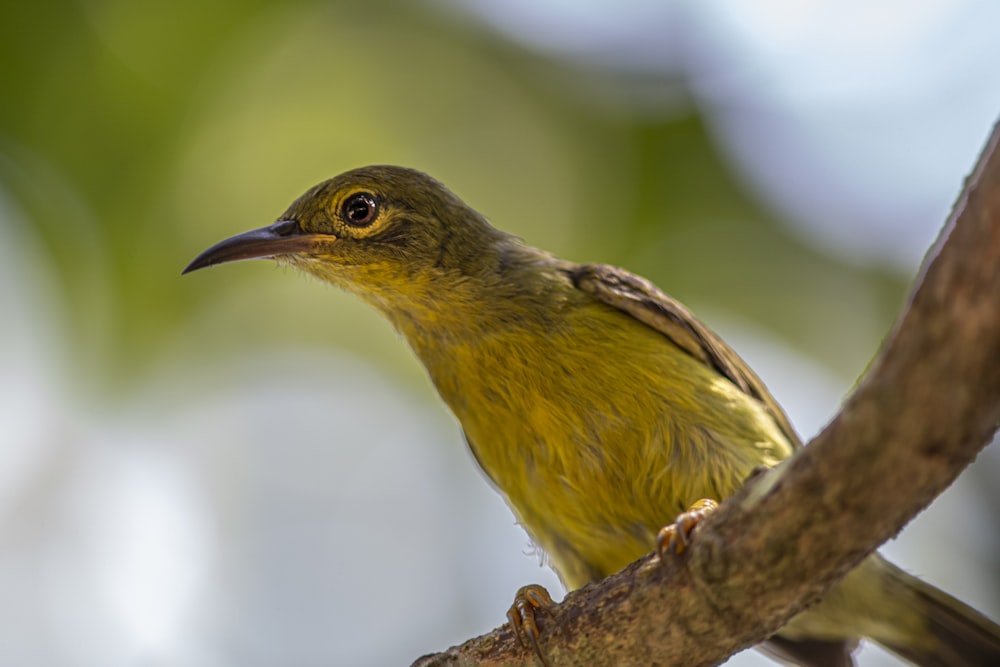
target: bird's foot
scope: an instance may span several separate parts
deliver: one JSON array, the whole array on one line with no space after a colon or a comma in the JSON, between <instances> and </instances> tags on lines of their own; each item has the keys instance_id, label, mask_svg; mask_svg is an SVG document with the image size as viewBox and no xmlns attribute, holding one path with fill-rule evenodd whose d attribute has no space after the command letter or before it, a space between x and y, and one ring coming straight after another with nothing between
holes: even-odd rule
<instances>
[{"instance_id":1,"label":"bird's foot","mask_svg":"<svg viewBox=\"0 0 1000 667\"><path fill-rule=\"evenodd\" d=\"M539 612L551 616L554 603L548 591L541 585L532 584L521 587L517 592L514 601L506 614L511 627L519 642L524 648L532 649L544 665L549 665L539 647L540 632L537 621Z\"/></svg>"},{"instance_id":2,"label":"bird's foot","mask_svg":"<svg viewBox=\"0 0 1000 667\"><path fill-rule=\"evenodd\" d=\"M676 555L682 554L690 543L691 535L696 526L718 507L718 503L710 499L702 499L690 506L688 510L679 515L674 522L660 529L656 541L656 551L661 561L665 561L665 555L671 552Z\"/></svg>"}]
</instances>

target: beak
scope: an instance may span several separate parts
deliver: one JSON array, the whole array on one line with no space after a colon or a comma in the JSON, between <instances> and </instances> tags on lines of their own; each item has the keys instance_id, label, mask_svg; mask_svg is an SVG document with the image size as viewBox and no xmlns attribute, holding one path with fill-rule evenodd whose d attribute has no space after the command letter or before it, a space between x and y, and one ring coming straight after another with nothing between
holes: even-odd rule
<instances>
[{"instance_id":1,"label":"beak","mask_svg":"<svg viewBox=\"0 0 1000 667\"><path fill-rule=\"evenodd\" d=\"M303 233L297 220L281 220L269 226L245 232L221 241L200 254L182 271L182 275L209 266L246 259L269 258L314 250L319 237L333 239L332 235Z\"/></svg>"}]
</instances>

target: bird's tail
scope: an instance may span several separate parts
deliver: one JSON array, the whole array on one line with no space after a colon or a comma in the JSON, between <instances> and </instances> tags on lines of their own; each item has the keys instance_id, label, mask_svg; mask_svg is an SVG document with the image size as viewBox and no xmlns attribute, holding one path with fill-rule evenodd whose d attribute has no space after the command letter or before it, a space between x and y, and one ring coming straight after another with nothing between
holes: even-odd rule
<instances>
[{"instance_id":1,"label":"bird's tail","mask_svg":"<svg viewBox=\"0 0 1000 667\"><path fill-rule=\"evenodd\" d=\"M875 641L892 652L921 667L959 667L1000 666L1000 627L975 610L954 598L883 560L890 582L889 587L899 587L900 596L910 599L924 620L926 635L921 642L898 642L891 638L870 637Z\"/></svg>"}]
</instances>

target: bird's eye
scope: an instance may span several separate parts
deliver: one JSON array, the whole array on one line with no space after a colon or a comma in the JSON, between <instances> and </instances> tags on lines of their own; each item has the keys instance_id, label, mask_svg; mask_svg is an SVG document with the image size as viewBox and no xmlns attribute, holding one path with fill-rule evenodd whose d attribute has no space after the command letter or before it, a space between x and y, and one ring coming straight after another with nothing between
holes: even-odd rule
<instances>
[{"instance_id":1,"label":"bird's eye","mask_svg":"<svg viewBox=\"0 0 1000 667\"><path fill-rule=\"evenodd\" d=\"M342 205L341 210L341 216L346 223L352 226L359 227L363 227L367 226L373 222L377 214L377 204L374 196L368 193L362 192L353 195L347 198Z\"/></svg>"}]
</instances>

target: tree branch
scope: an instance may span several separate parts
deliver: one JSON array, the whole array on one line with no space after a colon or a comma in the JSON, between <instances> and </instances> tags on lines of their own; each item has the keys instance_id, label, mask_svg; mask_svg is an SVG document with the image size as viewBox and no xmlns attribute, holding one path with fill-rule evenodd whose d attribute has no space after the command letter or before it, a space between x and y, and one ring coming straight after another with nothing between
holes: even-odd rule
<instances>
[{"instance_id":1,"label":"tree branch","mask_svg":"<svg viewBox=\"0 0 1000 667\"><path fill-rule=\"evenodd\" d=\"M893 535L943 491L990 440L1000 421L1000 159L998 123L925 264L909 304L868 373L833 421L805 448L778 467L757 475L700 527L685 557L662 565L655 556L646 556L614 576L569 594L544 626L543 650L551 664L664 664L715 665L739 650L762 641L825 592L876 547ZM507 624L488 634L416 662L417 667L452 665L535 665L535 657L520 647Z\"/></svg>"}]
</instances>

